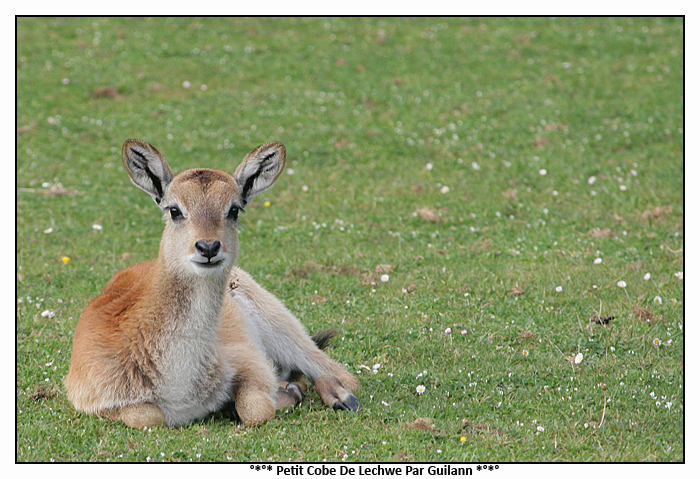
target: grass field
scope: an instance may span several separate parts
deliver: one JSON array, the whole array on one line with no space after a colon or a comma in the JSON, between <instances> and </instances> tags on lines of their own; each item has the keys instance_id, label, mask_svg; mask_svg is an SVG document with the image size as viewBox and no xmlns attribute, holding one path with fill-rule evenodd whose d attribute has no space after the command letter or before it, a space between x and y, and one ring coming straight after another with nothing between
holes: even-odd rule
<instances>
[{"instance_id":1,"label":"grass field","mask_svg":"<svg viewBox=\"0 0 700 479\"><path fill-rule=\"evenodd\" d=\"M684 461L683 104L683 21L675 18L372 18L252 19L136 18L19 18L17 40L16 461L419 461ZM257 428L244 428L219 414L184 428L136 430L73 410L61 385L69 366L72 337L81 310L119 268L156 257L163 223L150 197L132 186L121 164L121 146L127 138L144 139L160 149L176 171L199 166L233 171L247 151L267 141L282 141L287 147L287 169L274 188L258 196L242 218L240 265L283 300L311 331L332 327L343 328L327 352L360 377L363 410L356 415L326 409L312 391L300 406Z\"/></svg>"}]
</instances>

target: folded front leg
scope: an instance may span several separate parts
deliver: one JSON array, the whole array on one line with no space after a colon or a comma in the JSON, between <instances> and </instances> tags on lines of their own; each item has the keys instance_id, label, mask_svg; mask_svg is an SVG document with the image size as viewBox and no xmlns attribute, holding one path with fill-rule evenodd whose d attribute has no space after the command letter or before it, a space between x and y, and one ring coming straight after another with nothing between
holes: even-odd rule
<instances>
[{"instance_id":1,"label":"folded front leg","mask_svg":"<svg viewBox=\"0 0 700 479\"><path fill-rule=\"evenodd\" d=\"M305 395L302 386L293 381L289 383L282 383L278 389L275 400L275 408L279 410L294 406L300 403L304 399Z\"/></svg>"},{"instance_id":2,"label":"folded front leg","mask_svg":"<svg viewBox=\"0 0 700 479\"><path fill-rule=\"evenodd\" d=\"M160 408L151 403L139 403L125 406L113 411L109 418L113 420L121 420L128 426L140 429L145 427L166 426L167 424L166 418Z\"/></svg>"}]
</instances>

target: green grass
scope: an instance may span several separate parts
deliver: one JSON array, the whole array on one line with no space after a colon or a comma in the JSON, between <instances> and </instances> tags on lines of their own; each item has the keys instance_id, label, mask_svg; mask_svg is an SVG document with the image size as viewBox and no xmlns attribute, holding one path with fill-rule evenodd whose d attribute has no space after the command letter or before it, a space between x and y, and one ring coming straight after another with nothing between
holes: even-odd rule
<instances>
[{"instance_id":1,"label":"green grass","mask_svg":"<svg viewBox=\"0 0 700 479\"><path fill-rule=\"evenodd\" d=\"M683 282L673 275L683 269L683 21L671 18L190 19L19 18L17 38L17 138L16 459L20 461L684 461ZM218 415L183 428L139 431L74 411L61 385L69 366L72 336L81 310L119 268L157 256L162 224L150 198L132 186L121 164L121 144L129 137L155 144L176 171L199 166L233 171L247 151L268 140L285 142L290 173L257 199L242 218L240 265L286 302L311 331L338 326L343 330L328 352L360 377L362 413L348 415L326 409L313 391L299 407L258 428L243 428ZM51 195L43 184L61 184L71 195ZM616 317L606 327L589 322L593 314ZM374 268L382 264L393 266L385 283ZM107 85L117 97L99 93Z\"/></svg>"}]
</instances>

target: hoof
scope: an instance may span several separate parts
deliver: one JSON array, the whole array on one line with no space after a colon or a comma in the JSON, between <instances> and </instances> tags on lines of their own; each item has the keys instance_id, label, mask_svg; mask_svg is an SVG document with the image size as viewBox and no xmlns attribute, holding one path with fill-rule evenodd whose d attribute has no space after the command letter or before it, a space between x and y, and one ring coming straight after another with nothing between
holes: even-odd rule
<instances>
[{"instance_id":1,"label":"hoof","mask_svg":"<svg viewBox=\"0 0 700 479\"><path fill-rule=\"evenodd\" d=\"M339 399L334 402L332 406L334 410L348 410L354 412L358 412L361 408L360 402L357 397L349 392L342 402Z\"/></svg>"}]
</instances>

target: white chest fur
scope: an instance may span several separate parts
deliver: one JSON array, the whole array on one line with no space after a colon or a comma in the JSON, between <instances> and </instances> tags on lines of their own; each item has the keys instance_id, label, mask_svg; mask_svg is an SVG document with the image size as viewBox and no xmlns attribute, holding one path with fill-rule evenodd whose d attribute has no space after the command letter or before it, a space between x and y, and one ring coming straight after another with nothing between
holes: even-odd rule
<instances>
[{"instance_id":1,"label":"white chest fur","mask_svg":"<svg viewBox=\"0 0 700 479\"><path fill-rule=\"evenodd\" d=\"M163 412L169 425L174 426L187 423L201 418L218 409L230 399L231 388L234 372L223 356L220 341L218 337L221 303L204 294L194 294L188 307L177 315L172 328L162 339L161 350L163 367L155 392L154 402Z\"/></svg>"}]
</instances>

